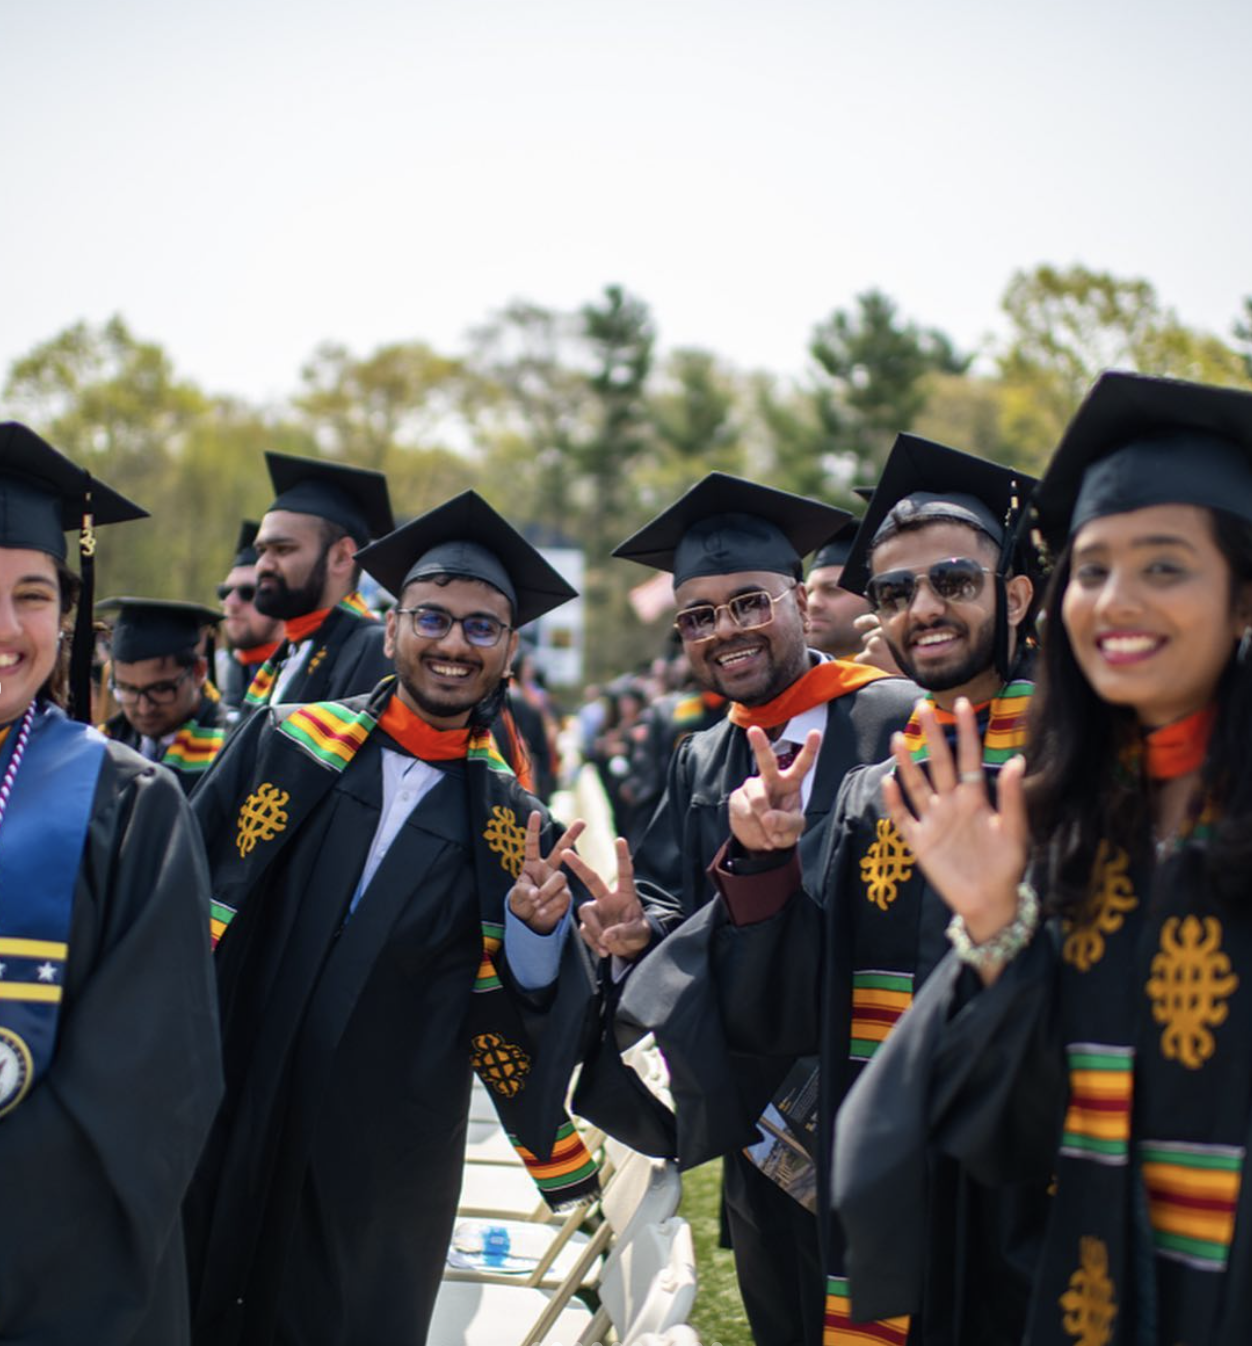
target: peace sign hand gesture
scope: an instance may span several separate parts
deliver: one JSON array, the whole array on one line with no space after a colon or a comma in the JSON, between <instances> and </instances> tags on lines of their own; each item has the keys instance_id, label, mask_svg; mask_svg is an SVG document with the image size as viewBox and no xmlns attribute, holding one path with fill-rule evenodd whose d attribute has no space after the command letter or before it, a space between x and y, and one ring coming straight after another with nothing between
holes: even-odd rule
<instances>
[{"instance_id":1,"label":"peace sign hand gesture","mask_svg":"<svg viewBox=\"0 0 1252 1346\"><path fill-rule=\"evenodd\" d=\"M561 866L577 854L571 848L586 827L582 819L574 821L556 842L545 859L539 850L543 815L537 810L530 813L527 824L522 869L508 895L508 904L513 913L537 934L546 935L554 930L570 905L571 895L567 876Z\"/></svg>"},{"instance_id":2,"label":"peace sign hand gesture","mask_svg":"<svg viewBox=\"0 0 1252 1346\"><path fill-rule=\"evenodd\" d=\"M631 961L646 949L651 939L651 930L635 887L632 860L628 842L619 836L615 842L617 873L615 884L611 887L579 856L571 856L570 867L593 897L579 908L580 928L584 941L600 958L615 955Z\"/></svg>"},{"instance_id":3,"label":"peace sign hand gesture","mask_svg":"<svg viewBox=\"0 0 1252 1346\"><path fill-rule=\"evenodd\" d=\"M802 783L816 760L822 738L820 731L812 729L790 767L780 768L765 731L753 725L746 733L756 761L758 774L748 778L729 798L729 815L732 834L740 845L750 852L764 852L791 848L796 845L805 827L801 789Z\"/></svg>"},{"instance_id":4,"label":"peace sign hand gesture","mask_svg":"<svg viewBox=\"0 0 1252 1346\"><path fill-rule=\"evenodd\" d=\"M998 773L998 807L989 798L982 766L982 746L973 708L965 697L956 701L957 753L955 760L929 702L919 703L919 721L928 745L929 775L911 758L902 734L896 734L891 745L897 772L883 782L883 799L894 825L947 905L962 918L974 944L984 944L1013 921L1017 908L1017 887L1027 866L1030 838L1022 786L1025 763L1020 756L1011 759Z\"/></svg>"}]
</instances>

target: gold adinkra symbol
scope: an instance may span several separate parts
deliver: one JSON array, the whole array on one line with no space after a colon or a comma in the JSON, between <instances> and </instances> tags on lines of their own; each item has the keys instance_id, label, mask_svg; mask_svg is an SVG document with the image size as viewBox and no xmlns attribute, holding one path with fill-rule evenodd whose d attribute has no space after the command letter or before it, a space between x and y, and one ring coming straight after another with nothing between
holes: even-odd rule
<instances>
[{"instance_id":1,"label":"gold adinkra symbol","mask_svg":"<svg viewBox=\"0 0 1252 1346\"><path fill-rule=\"evenodd\" d=\"M513 1097L525 1087L525 1078L531 1067L530 1058L522 1048L507 1041L498 1033L482 1033L472 1039L473 1052L471 1056L471 1066L488 1087L505 1097Z\"/></svg>"},{"instance_id":2,"label":"gold adinkra symbol","mask_svg":"<svg viewBox=\"0 0 1252 1346\"><path fill-rule=\"evenodd\" d=\"M1083 1236L1080 1241L1080 1266L1070 1278L1068 1289L1058 1299L1063 1312L1062 1325L1065 1332L1076 1340L1077 1346L1106 1346L1112 1339L1113 1325L1118 1309L1114 1296L1114 1285L1109 1275L1107 1247L1101 1239Z\"/></svg>"},{"instance_id":3,"label":"gold adinkra symbol","mask_svg":"<svg viewBox=\"0 0 1252 1346\"><path fill-rule=\"evenodd\" d=\"M866 886L868 899L885 912L898 896L898 884L911 878L915 858L889 819L879 818L876 827L876 839L860 862L862 878Z\"/></svg>"},{"instance_id":4,"label":"gold adinkra symbol","mask_svg":"<svg viewBox=\"0 0 1252 1346\"><path fill-rule=\"evenodd\" d=\"M1167 918L1161 929L1160 951L1153 957L1146 992L1151 999L1155 1021L1165 1026L1161 1040L1162 1054L1190 1069L1198 1069L1214 1054L1215 1044L1211 1029L1220 1026L1228 1018L1229 1006L1223 1002L1238 988L1238 977L1232 972L1229 956L1221 950L1222 924L1214 917Z\"/></svg>"},{"instance_id":5,"label":"gold adinkra symbol","mask_svg":"<svg viewBox=\"0 0 1252 1346\"><path fill-rule=\"evenodd\" d=\"M268 841L286 828L288 821L288 815L284 808L290 797L289 792L282 790L270 783L262 783L244 802L238 815L238 832L236 844L241 856L245 858L255 847L259 841Z\"/></svg>"},{"instance_id":6,"label":"gold adinkra symbol","mask_svg":"<svg viewBox=\"0 0 1252 1346\"><path fill-rule=\"evenodd\" d=\"M500 865L515 878L519 876L523 868L526 832L517 822L513 809L497 805L492 807L492 815L483 834L490 850L500 856Z\"/></svg>"}]
</instances>

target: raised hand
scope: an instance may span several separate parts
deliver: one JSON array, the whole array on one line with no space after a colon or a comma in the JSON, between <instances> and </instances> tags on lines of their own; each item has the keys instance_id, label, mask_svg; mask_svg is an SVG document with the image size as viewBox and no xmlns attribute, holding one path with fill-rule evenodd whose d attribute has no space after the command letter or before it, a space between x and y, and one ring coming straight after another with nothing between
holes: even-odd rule
<instances>
[{"instance_id":1,"label":"raised hand","mask_svg":"<svg viewBox=\"0 0 1252 1346\"><path fill-rule=\"evenodd\" d=\"M853 625L861 634L862 648L850 660L856 663L876 667L889 674L900 675L901 671L882 633L881 623L876 613L869 612L861 615L854 619Z\"/></svg>"},{"instance_id":2,"label":"raised hand","mask_svg":"<svg viewBox=\"0 0 1252 1346\"><path fill-rule=\"evenodd\" d=\"M802 783L816 760L822 737L820 731L812 730L790 766L780 769L766 732L753 725L746 733L756 761L758 774L748 778L729 798L729 816L732 835L747 851L762 852L791 848L797 843L805 827L801 789Z\"/></svg>"},{"instance_id":3,"label":"raised hand","mask_svg":"<svg viewBox=\"0 0 1252 1346\"><path fill-rule=\"evenodd\" d=\"M583 820L575 820L556 842L546 858L541 855L540 844L542 815L536 810L530 813L527 824L521 872L508 894L508 904L513 913L538 934L549 934L554 930L570 905L571 897L567 876L561 866L577 855L572 847L585 828Z\"/></svg>"},{"instance_id":4,"label":"raised hand","mask_svg":"<svg viewBox=\"0 0 1252 1346\"><path fill-rule=\"evenodd\" d=\"M615 955L632 961L650 944L651 930L635 888L631 855L627 841L619 836L615 842L617 865L616 883L611 887L581 857L571 853L569 860L570 868L591 894L591 899L579 907L580 930L585 942L600 958Z\"/></svg>"},{"instance_id":5,"label":"raised hand","mask_svg":"<svg viewBox=\"0 0 1252 1346\"><path fill-rule=\"evenodd\" d=\"M962 916L971 939L981 945L1013 921L1017 908L1017 887L1027 866L1029 831L1022 789L1024 759L1016 756L998 772L998 806L991 804L982 767L982 746L973 709L967 698L956 701L957 751L955 760L929 703L919 703L919 721L929 748L929 776L910 756L902 734L895 735L892 746L896 775L883 780L883 798L895 827L918 860L927 877L954 912Z\"/></svg>"}]
</instances>

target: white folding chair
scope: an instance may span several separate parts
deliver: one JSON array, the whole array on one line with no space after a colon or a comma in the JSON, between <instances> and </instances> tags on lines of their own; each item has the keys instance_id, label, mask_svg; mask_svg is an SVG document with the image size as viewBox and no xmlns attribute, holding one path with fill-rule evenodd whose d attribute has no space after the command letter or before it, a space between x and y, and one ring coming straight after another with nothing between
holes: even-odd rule
<instances>
[{"instance_id":1,"label":"white folding chair","mask_svg":"<svg viewBox=\"0 0 1252 1346\"><path fill-rule=\"evenodd\" d=\"M694 1328L684 1324L672 1327L662 1333L648 1332L634 1339L628 1346L701 1346L700 1339Z\"/></svg>"},{"instance_id":2,"label":"white folding chair","mask_svg":"<svg viewBox=\"0 0 1252 1346\"><path fill-rule=\"evenodd\" d=\"M697 1285L694 1247L689 1223L676 1216L638 1227L629 1239L614 1244L607 1258L598 1284L602 1307L615 1328L619 1342L627 1346L646 1334L661 1332L685 1323L693 1307Z\"/></svg>"}]
</instances>

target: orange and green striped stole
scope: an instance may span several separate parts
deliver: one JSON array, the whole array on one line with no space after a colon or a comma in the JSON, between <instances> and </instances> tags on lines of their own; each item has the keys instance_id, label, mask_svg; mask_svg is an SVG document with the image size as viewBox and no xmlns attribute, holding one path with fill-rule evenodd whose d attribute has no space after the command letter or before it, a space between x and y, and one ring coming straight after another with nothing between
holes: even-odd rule
<instances>
[{"instance_id":1,"label":"orange and green striped stole","mask_svg":"<svg viewBox=\"0 0 1252 1346\"><path fill-rule=\"evenodd\" d=\"M278 728L322 764L341 772L352 760L378 722L368 711L350 712L335 703L310 703L278 722Z\"/></svg>"},{"instance_id":2,"label":"orange and green striped stole","mask_svg":"<svg viewBox=\"0 0 1252 1346\"><path fill-rule=\"evenodd\" d=\"M236 913L236 909L216 900L210 900L210 927L211 947L215 950L222 936L225 932Z\"/></svg>"},{"instance_id":3,"label":"orange and green striped stole","mask_svg":"<svg viewBox=\"0 0 1252 1346\"><path fill-rule=\"evenodd\" d=\"M1205 1271L1225 1271L1233 1237L1245 1150L1241 1147L1150 1141L1141 1142L1137 1148L1148 1199L1155 1250L1159 1256Z\"/></svg>"},{"instance_id":4,"label":"orange and green striped stole","mask_svg":"<svg viewBox=\"0 0 1252 1346\"><path fill-rule=\"evenodd\" d=\"M503 943L504 925L500 923L482 921L483 950L473 989L474 993L481 993L499 989L502 984L495 967L495 957Z\"/></svg>"},{"instance_id":5,"label":"orange and green striped stole","mask_svg":"<svg viewBox=\"0 0 1252 1346\"><path fill-rule=\"evenodd\" d=\"M872 970L854 971L852 979L852 1009L849 1057L853 1060L864 1061L871 1059L903 1013L912 1003L914 974Z\"/></svg>"},{"instance_id":6,"label":"orange and green striped stole","mask_svg":"<svg viewBox=\"0 0 1252 1346\"><path fill-rule=\"evenodd\" d=\"M569 1200L570 1189L580 1189L575 1195L575 1200L585 1193L599 1171L600 1163L586 1147L572 1120L568 1120L559 1127L550 1158L542 1161L510 1134L509 1138L532 1179L546 1200L554 1209L558 1209Z\"/></svg>"},{"instance_id":7,"label":"orange and green striped stole","mask_svg":"<svg viewBox=\"0 0 1252 1346\"><path fill-rule=\"evenodd\" d=\"M161 758L162 764L185 773L197 774L207 770L223 747L226 736L226 729L199 725L193 719L180 728Z\"/></svg>"},{"instance_id":8,"label":"orange and green striped stole","mask_svg":"<svg viewBox=\"0 0 1252 1346\"><path fill-rule=\"evenodd\" d=\"M511 776L515 774L507 761L501 753L489 728L479 728L471 731L466 757L467 762L478 762L484 764L488 769L497 773Z\"/></svg>"},{"instance_id":9,"label":"orange and green striped stole","mask_svg":"<svg viewBox=\"0 0 1252 1346\"><path fill-rule=\"evenodd\" d=\"M1132 1048L1075 1042L1067 1047L1070 1090L1061 1143L1061 1153L1070 1157L1091 1160L1104 1165L1121 1166L1128 1162L1133 1090L1133 1052Z\"/></svg>"},{"instance_id":10,"label":"orange and green striped stole","mask_svg":"<svg viewBox=\"0 0 1252 1346\"><path fill-rule=\"evenodd\" d=\"M986 766L999 767L1023 750L1026 736L1025 725L1026 713L1034 686L1032 681L1019 679L1006 684L990 702L976 709L980 717L985 713L988 719L983 734L983 761ZM920 762L927 760L929 751L915 710L904 729L905 744L914 760ZM947 727L957 723L954 715L934 705L933 695L928 694L927 698L940 725Z\"/></svg>"},{"instance_id":11,"label":"orange and green striped stole","mask_svg":"<svg viewBox=\"0 0 1252 1346\"><path fill-rule=\"evenodd\" d=\"M850 1303L847 1278L830 1275L827 1279L827 1289L822 1346L863 1346L867 1343L890 1346L905 1346L909 1331L910 1320L908 1315L862 1323L853 1322L850 1316Z\"/></svg>"},{"instance_id":12,"label":"orange and green striped stole","mask_svg":"<svg viewBox=\"0 0 1252 1346\"><path fill-rule=\"evenodd\" d=\"M276 650L258 669L245 693L243 700L244 706L252 708L268 704L279 669ZM332 611L343 610L357 618L372 621L378 620L377 616L355 589L338 603ZM278 650L290 652L290 642L284 641L278 645Z\"/></svg>"}]
</instances>

